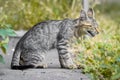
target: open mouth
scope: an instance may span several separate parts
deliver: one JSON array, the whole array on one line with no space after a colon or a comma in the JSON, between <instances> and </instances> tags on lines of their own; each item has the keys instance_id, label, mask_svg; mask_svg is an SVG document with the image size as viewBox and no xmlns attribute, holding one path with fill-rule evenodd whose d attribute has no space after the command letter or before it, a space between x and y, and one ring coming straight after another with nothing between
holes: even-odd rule
<instances>
[{"instance_id":1,"label":"open mouth","mask_svg":"<svg viewBox=\"0 0 120 80\"><path fill-rule=\"evenodd\" d=\"M95 35L93 32L89 31L86 32L91 36L94 37Z\"/></svg>"}]
</instances>

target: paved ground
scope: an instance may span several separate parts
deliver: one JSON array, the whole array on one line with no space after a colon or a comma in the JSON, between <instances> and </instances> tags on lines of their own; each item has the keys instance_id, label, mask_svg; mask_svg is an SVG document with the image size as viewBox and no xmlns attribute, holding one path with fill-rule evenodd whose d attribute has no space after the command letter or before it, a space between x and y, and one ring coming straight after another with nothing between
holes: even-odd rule
<instances>
[{"instance_id":1,"label":"paved ground","mask_svg":"<svg viewBox=\"0 0 120 80\"><path fill-rule=\"evenodd\" d=\"M48 69L30 69L22 71L20 70L11 70L10 67L11 60L13 51L14 51L14 48L16 44L19 39L20 38L15 37L17 38L11 38L9 44L9 48L7 52L7 54L8 55L4 56L6 63L4 64L0 64L0 80L89 80L86 75L82 74L80 69L73 70L65 69L61 69L60 66L58 59L58 55L56 50L55 49L50 51L49 53L48 51L46 58L47 56Z\"/></svg>"}]
</instances>

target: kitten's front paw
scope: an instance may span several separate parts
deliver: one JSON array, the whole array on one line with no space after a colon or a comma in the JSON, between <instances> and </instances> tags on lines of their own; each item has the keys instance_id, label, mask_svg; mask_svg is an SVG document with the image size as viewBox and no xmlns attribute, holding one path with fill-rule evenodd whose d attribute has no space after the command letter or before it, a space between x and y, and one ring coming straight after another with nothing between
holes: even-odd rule
<instances>
[{"instance_id":1,"label":"kitten's front paw","mask_svg":"<svg viewBox=\"0 0 120 80\"><path fill-rule=\"evenodd\" d=\"M62 59L60 60L61 66L62 68L71 69L77 69L77 67L73 62L71 59L66 60Z\"/></svg>"},{"instance_id":2,"label":"kitten's front paw","mask_svg":"<svg viewBox=\"0 0 120 80\"><path fill-rule=\"evenodd\" d=\"M70 65L69 64L67 68L70 69L77 69L77 66L74 64Z\"/></svg>"}]
</instances>

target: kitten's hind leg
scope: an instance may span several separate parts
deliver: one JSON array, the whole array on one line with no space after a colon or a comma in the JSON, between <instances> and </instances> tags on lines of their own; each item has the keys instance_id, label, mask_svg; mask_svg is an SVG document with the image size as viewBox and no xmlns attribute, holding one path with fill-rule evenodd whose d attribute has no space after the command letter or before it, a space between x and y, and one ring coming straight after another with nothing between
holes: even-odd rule
<instances>
[{"instance_id":1,"label":"kitten's hind leg","mask_svg":"<svg viewBox=\"0 0 120 80\"><path fill-rule=\"evenodd\" d=\"M44 53L39 50L27 50L23 52L22 53L20 57L20 65L23 66L24 66L28 65L26 66L31 65L34 66L30 68L46 68L45 59L45 53Z\"/></svg>"},{"instance_id":2,"label":"kitten's hind leg","mask_svg":"<svg viewBox=\"0 0 120 80\"><path fill-rule=\"evenodd\" d=\"M48 67L47 64L39 64L35 67L38 68L47 68Z\"/></svg>"},{"instance_id":3,"label":"kitten's hind leg","mask_svg":"<svg viewBox=\"0 0 120 80\"><path fill-rule=\"evenodd\" d=\"M47 68L47 65L45 57L45 52L43 52L39 54L39 60L37 64L36 63L36 68Z\"/></svg>"}]
</instances>

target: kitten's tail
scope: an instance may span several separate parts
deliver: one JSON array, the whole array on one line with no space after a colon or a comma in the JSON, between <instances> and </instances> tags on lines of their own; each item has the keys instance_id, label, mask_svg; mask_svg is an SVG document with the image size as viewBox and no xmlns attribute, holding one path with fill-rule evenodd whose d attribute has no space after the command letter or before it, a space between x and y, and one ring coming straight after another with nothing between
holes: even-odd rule
<instances>
[{"instance_id":1,"label":"kitten's tail","mask_svg":"<svg viewBox=\"0 0 120 80\"><path fill-rule=\"evenodd\" d=\"M18 43L13 54L13 55L11 63L11 69L13 69L17 67L18 65L19 67L20 54L21 53L20 44Z\"/></svg>"},{"instance_id":2,"label":"kitten's tail","mask_svg":"<svg viewBox=\"0 0 120 80\"><path fill-rule=\"evenodd\" d=\"M24 65L22 66L12 66L11 69L20 70L24 70L30 68L34 68L34 66L32 65Z\"/></svg>"}]
</instances>

